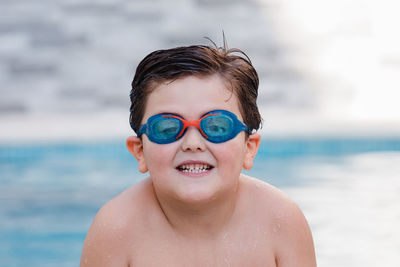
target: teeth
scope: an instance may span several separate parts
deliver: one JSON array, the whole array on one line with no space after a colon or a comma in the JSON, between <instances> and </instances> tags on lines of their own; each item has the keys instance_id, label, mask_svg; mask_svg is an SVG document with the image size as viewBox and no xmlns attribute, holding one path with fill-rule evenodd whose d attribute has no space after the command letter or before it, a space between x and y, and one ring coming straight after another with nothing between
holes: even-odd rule
<instances>
[{"instance_id":1,"label":"teeth","mask_svg":"<svg viewBox=\"0 0 400 267\"><path fill-rule=\"evenodd\" d=\"M184 164L180 166L179 165L178 169L184 172L193 173L200 173L208 171L210 168L211 170L211 166L206 164Z\"/></svg>"}]
</instances>

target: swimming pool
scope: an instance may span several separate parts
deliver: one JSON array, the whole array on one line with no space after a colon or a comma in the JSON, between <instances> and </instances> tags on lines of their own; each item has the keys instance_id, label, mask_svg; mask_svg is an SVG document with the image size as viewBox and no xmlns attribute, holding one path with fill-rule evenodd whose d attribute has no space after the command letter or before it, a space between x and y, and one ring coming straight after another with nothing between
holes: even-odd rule
<instances>
[{"instance_id":1,"label":"swimming pool","mask_svg":"<svg viewBox=\"0 0 400 267\"><path fill-rule=\"evenodd\" d=\"M311 226L314 236L319 266L392 266L396 262L400 262L400 231L396 225L400 220L400 138L364 138L365 139L263 139L253 170L247 173L279 187L293 198L302 208ZM96 212L103 204L121 191L145 177L137 171L136 161L125 149L124 140L103 141L105 142L23 145L0 145L0 266L75 266L79 264L81 249L85 235Z\"/></svg>"}]
</instances>

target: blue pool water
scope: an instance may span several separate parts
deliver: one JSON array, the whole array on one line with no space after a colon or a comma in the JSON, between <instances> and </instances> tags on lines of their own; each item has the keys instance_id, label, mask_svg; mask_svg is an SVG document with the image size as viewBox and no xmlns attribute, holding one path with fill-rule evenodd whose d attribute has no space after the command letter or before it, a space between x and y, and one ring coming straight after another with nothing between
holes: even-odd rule
<instances>
[{"instance_id":1,"label":"blue pool water","mask_svg":"<svg viewBox=\"0 0 400 267\"><path fill-rule=\"evenodd\" d=\"M397 254L400 249L400 232L395 225L400 219L400 177L400 138L362 139L263 139L253 170L247 173L264 180L282 189L299 203L310 223L315 239L318 261L321 266L378 266L373 264L374 257L385 257L388 262L400 260ZM56 144L0 145L0 266L78 266L82 245L86 233L97 211L103 204L121 191L145 177L137 171L136 160L125 150L124 139L104 142ZM366 258L364 254L369 251L375 251Z\"/></svg>"}]
</instances>

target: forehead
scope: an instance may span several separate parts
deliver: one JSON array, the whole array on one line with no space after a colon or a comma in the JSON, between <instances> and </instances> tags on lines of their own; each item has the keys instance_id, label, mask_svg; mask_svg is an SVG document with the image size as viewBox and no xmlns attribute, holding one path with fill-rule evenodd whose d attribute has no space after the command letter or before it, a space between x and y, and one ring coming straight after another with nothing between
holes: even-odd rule
<instances>
[{"instance_id":1,"label":"forehead","mask_svg":"<svg viewBox=\"0 0 400 267\"><path fill-rule=\"evenodd\" d=\"M240 118L239 105L237 97L229 85L229 83L218 75L204 76L195 76L191 75L171 81L162 82L155 85L148 96L143 119L142 121L146 121L152 115L163 113L174 113L182 116L187 119L197 119L206 112L217 109L224 109L233 112Z\"/></svg>"}]
</instances>

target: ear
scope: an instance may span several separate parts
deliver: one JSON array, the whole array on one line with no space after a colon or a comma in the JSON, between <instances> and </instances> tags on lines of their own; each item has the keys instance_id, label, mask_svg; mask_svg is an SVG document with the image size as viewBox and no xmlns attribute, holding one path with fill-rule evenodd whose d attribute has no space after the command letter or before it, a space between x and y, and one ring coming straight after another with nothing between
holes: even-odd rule
<instances>
[{"instance_id":1,"label":"ear","mask_svg":"<svg viewBox=\"0 0 400 267\"><path fill-rule=\"evenodd\" d=\"M143 150L143 145L141 139L135 136L129 136L127 139L126 144L129 151L136 159L138 163L138 168L140 172L144 173L148 171L147 165L146 164L144 155Z\"/></svg>"},{"instance_id":2,"label":"ear","mask_svg":"<svg viewBox=\"0 0 400 267\"><path fill-rule=\"evenodd\" d=\"M244 160L243 164L243 168L247 170L249 170L252 168L253 164L253 160L255 157L257 153L259 146L261 138L260 134L256 133L252 133L248 138L247 142L247 146Z\"/></svg>"}]
</instances>

